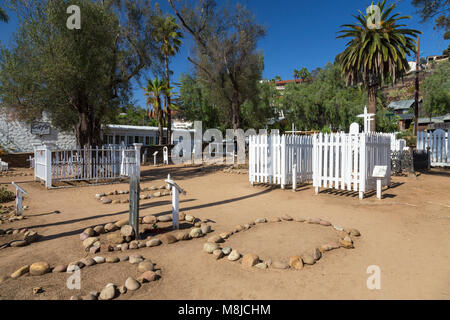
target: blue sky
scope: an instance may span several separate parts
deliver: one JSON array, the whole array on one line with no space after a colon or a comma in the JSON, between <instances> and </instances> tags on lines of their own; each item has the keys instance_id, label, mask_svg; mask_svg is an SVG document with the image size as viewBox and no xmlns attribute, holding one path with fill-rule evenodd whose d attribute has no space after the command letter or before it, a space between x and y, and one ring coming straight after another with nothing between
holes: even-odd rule
<instances>
[{"instance_id":1,"label":"blue sky","mask_svg":"<svg viewBox=\"0 0 450 320\"><path fill-rule=\"evenodd\" d=\"M312 70L318 67L322 67L328 62L332 62L337 54L344 51L346 40L336 38L336 33L342 24L355 22L351 14L357 14L358 9L365 13L365 9L372 1L360 0L325 0L321 1L293 0L274 1L264 0L249 0L245 2L255 15L256 21L267 28L267 36L261 40L258 47L264 52L265 66L263 78L273 78L278 74L284 79L292 79L293 69L305 67ZM421 56L440 54L448 45L448 40L443 40L443 32L433 31L433 22L422 24L415 8L411 6L411 0L392 0L388 3L398 2L397 11L403 15L409 15L413 18L405 21L409 28L417 29L423 32L421 39ZM191 51L193 46L192 41L187 34L184 44L179 54L173 59L171 67L174 72L173 79L178 80L181 74L192 72L192 65L187 61L187 57ZM9 24L0 23L0 42L8 44L17 26L17 21L11 12L11 20ZM138 105L145 106L142 90L137 85L133 95ZM160 0L161 8L165 11L172 12L166 1ZM153 77L149 73L146 77Z\"/></svg>"}]
</instances>

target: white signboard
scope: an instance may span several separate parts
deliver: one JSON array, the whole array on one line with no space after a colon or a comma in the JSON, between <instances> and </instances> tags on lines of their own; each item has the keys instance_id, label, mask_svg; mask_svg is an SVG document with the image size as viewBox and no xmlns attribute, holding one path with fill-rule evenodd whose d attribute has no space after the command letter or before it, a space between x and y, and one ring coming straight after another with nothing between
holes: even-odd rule
<instances>
[{"instance_id":1,"label":"white signboard","mask_svg":"<svg viewBox=\"0 0 450 320\"><path fill-rule=\"evenodd\" d=\"M45 122L32 122L31 127L31 132L32 134L41 135L45 135L50 134L50 124Z\"/></svg>"},{"instance_id":2,"label":"white signboard","mask_svg":"<svg viewBox=\"0 0 450 320\"><path fill-rule=\"evenodd\" d=\"M384 178L386 176L387 166L375 166L373 172L372 176L376 178Z\"/></svg>"}]
</instances>

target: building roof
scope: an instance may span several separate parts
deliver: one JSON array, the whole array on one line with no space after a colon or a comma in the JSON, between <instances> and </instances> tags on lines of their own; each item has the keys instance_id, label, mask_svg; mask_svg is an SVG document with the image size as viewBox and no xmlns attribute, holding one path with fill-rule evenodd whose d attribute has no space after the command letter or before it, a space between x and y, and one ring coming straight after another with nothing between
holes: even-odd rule
<instances>
[{"instance_id":1,"label":"building roof","mask_svg":"<svg viewBox=\"0 0 450 320\"><path fill-rule=\"evenodd\" d=\"M108 129L124 130L131 131L158 131L158 127L150 126L141 126L125 125L111 124L104 126ZM174 127L173 131L182 131L195 132L195 129L175 129ZM163 130L165 131L168 129L165 127L163 127Z\"/></svg>"},{"instance_id":2,"label":"building roof","mask_svg":"<svg viewBox=\"0 0 450 320\"><path fill-rule=\"evenodd\" d=\"M287 84L288 83L293 83L293 82L297 83L301 83L306 81L307 80L299 79L294 79L292 80L287 80L277 81L275 82L276 86L283 86Z\"/></svg>"},{"instance_id":3,"label":"building roof","mask_svg":"<svg viewBox=\"0 0 450 320\"><path fill-rule=\"evenodd\" d=\"M399 114L395 116L397 116L401 119L399 120L410 120L414 119L414 114L410 113L405 113L407 114Z\"/></svg>"},{"instance_id":4,"label":"building roof","mask_svg":"<svg viewBox=\"0 0 450 320\"><path fill-rule=\"evenodd\" d=\"M450 122L450 113L447 114L442 116L434 117L433 118L432 116L431 121L429 117L423 117L418 119L418 123L420 124L439 123Z\"/></svg>"},{"instance_id":5,"label":"building roof","mask_svg":"<svg viewBox=\"0 0 450 320\"><path fill-rule=\"evenodd\" d=\"M414 99L408 99L410 100L406 100L392 101L388 106L389 109L398 110L406 110L410 108L414 105L415 101ZM419 103L421 103L423 99L419 99Z\"/></svg>"}]
</instances>

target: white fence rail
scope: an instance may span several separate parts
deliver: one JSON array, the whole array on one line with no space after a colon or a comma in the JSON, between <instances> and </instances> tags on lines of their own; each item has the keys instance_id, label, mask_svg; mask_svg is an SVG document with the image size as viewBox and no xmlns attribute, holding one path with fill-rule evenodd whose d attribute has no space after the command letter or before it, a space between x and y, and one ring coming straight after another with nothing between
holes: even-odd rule
<instances>
[{"instance_id":1,"label":"white fence rail","mask_svg":"<svg viewBox=\"0 0 450 320\"><path fill-rule=\"evenodd\" d=\"M438 129L432 132L428 132L422 131L417 133L417 149L426 151L428 146L430 148L431 162L431 166L450 166L450 130L445 131L441 129Z\"/></svg>"},{"instance_id":2,"label":"white fence rail","mask_svg":"<svg viewBox=\"0 0 450 320\"><path fill-rule=\"evenodd\" d=\"M140 152L141 144L135 144L133 148L128 149L123 146L105 146L101 148L92 148L88 147L69 150L53 150L49 144L35 147L34 165L35 179L39 179L45 182L47 188L52 188L52 182L59 181L71 181L92 180L97 181L112 180L133 174L140 175Z\"/></svg>"},{"instance_id":3,"label":"white fence rail","mask_svg":"<svg viewBox=\"0 0 450 320\"><path fill-rule=\"evenodd\" d=\"M295 163L295 174L296 180L303 182L312 179L312 136L285 135L271 134L272 135L262 134L259 135L253 135L249 137L249 179L252 184L257 183L279 184L283 189L286 184L292 183L293 175L293 166Z\"/></svg>"},{"instance_id":4,"label":"white fence rail","mask_svg":"<svg viewBox=\"0 0 450 320\"><path fill-rule=\"evenodd\" d=\"M390 185L390 161L391 139L389 135L374 133L348 134L344 133L330 134L324 134L320 133L313 136L313 151L312 155L313 169L313 185L317 194L321 187L360 192L358 197L363 198L364 192L375 189L376 187L376 179L371 176L375 165L387 166L386 176L382 181L382 185Z\"/></svg>"}]
</instances>

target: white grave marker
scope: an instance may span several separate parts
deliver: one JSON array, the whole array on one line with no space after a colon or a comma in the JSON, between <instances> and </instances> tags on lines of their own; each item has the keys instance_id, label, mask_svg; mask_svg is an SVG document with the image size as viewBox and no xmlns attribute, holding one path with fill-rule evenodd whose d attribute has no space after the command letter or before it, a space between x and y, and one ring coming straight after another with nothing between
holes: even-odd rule
<instances>
[{"instance_id":1,"label":"white grave marker","mask_svg":"<svg viewBox=\"0 0 450 320\"><path fill-rule=\"evenodd\" d=\"M172 212L173 218L172 216L173 224L173 229L179 229L179 192L183 193L185 195L186 193L181 187L176 184L173 180L168 179L164 181L170 185L171 185L172 195Z\"/></svg>"},{"instance_id":2,"label":"white grave marker","mask_svg":"<svg viewBox=\"0 0 450 320\"><path fill-rule=\"evenodd\" d=\"M154 166L156 166L156 157L158 153L158 151L156 151L153 153L154 161Z\"/></svg>"},{"instance_id":3,"label":"white grave marker","mask_svg":"<svg viewBox=\"0 0 450 320\"><path fill-rule=\"evenodd\" d=\"M384 177L385 178L387 170L387 166L375 166L373 171L372 176L375 178L377 178L377 199L381 199L381 181Z\"/></svg>"},{"instance_id":4,"label":"white grave marker","mask_svg":"<svg viewBox=\"0 0 450 320\"><path fill-rule=\"evenodd\" d=\"M14 182L12 182L12 184L16 189L15 196L16 194L16 215L22 215L23 204L22 206L22 204L23 194L27 194L27 192Z\"/></svg>"}]
</instances>

